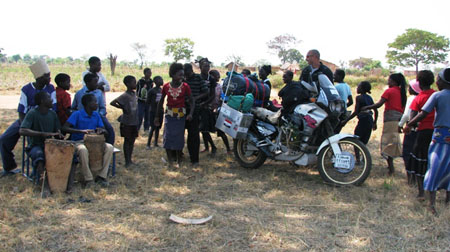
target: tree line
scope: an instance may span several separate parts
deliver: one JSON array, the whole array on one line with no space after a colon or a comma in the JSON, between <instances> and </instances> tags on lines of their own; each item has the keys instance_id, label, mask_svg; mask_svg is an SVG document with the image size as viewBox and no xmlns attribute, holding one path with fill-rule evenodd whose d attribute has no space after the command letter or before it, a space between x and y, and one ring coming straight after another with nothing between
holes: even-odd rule
<instances>
[{"instance_id":1,"label":"tree line","mask_svg":"<svg viewBox=\"0 0 450 252\"><path fill-rule=\"evenodd\" d=\"M426 31L412 28L406 30L406 32L396 37L393 42L388 44L389 49L386 53L386 58L391 70L398 66L403 67L415 67L417 73L420 64L426 65L440 63L448 64L446 58L448 54L450 43L448 38ZM302 41L290 34L282 34L274 38L266 43L270 52L278 56L282 64L287 63L299 64L300 69L308 65L302 53L295 47ZM188 38L172 38L164 40L164 54L170 57L176 62L183 60L190 61L194 55L194 41ZM32 55L26 54L22 56L19 54L8 56L4 53L4 49L0 47L0 62L17 63L22 62L27 63L31 63L39 59L45 59L48 63L61 64L84 64L90 56L86 55L80 58L66 57L51 58L46 55ZM112 73L117 65L138 66L142 70L147 58L147 45L137 42L130 45L132 49L136 52L138 58L133 61L129 61L123 60L116 63L117 55L109 54L106 61L110 62ZM346 62L340 61L340 68L349 68L355 71L370 71L374 69L383 69L381 61L370 58L360 57L360 58L348 61L348 67ZM232 61L245 66L242 55L229 55L226 61ZM252 65L271 64L267 60L261 59ZM169 62L162 62L161 65L167 65ZM222 66L229 62L223 62Z\"/></svg>"}]
</instances>

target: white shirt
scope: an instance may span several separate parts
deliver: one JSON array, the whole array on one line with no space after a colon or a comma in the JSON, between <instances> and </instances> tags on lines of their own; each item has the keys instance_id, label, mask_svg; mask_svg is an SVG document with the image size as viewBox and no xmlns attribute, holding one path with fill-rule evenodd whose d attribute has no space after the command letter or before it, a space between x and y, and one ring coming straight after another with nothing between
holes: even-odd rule
<instances>
[{"instance_id":1,"label":"white shirt","mask_svg":"<svg viewBox=\"0 0 450 252\"><path fill-rule=\"evenodd\" d=\"M99 79L98 82L99 83L103 82L104 84L104 90L105 92L110 91L110 85L108 81L107 81L105 77L101 72L98 72L96 73ZM89 70L86 70L86 71L82 73L82 83L84 87L87 84L84 81L84 77L88 72L89 74Z\"/></svg>"},{"instance_id":2,"label":"white shirt","mask_svg":"<svg viewBox=\"0 0 450 252\"><path fill-rule=\"evenodd\" d=\"M404 112L400 120L398 125L399 127L403 127L405 123L411 119L410 116L411 111L410 106L412 102L416 96L414 95L412 95L408 97L405 108Z\"/></svg>"}]
</instances>

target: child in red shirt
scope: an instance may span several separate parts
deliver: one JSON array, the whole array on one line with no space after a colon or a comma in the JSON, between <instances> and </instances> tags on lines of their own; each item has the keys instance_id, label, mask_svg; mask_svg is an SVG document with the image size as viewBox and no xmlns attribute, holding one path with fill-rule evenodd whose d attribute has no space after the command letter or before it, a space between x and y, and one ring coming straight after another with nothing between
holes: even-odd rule
<instances>
[{"instance_id":1,"label":"child in red shirt","mask_svg":"<svg viewBox=\"0 0 450 252\"><path fill-rule=\"evenodd\" d=\"M417 134L410 161L410 166L416 177L418 192L417 198L423 200L424 200L424 191L423 184L424 176L427 170L428 158L428 149L431 141L434 128L433 124L435 115L434 108L418 125L417 130ZM423 70L418 73L417 77L421 90L421 91L414 99L410 107L411 111L411 118L414 118L417 114L421 112L422 108L430 97L435 91L429 87L434 83L434 74L428 70Z\"/></svg>"},{"instance_id":2,"label":"child in red shirt","mask_svg":"<svg viewBox=\"0 0 450 252\"><path fill-rule=\"evenodd\" d=\"M385 107L383 125L383 131L380 143L381 155L387 160L388 168L388 175L394 175L394 167L393 158L401 156L401 143L398 131L398 124L405 108L407 98L406 95L406 81L404 76L400 73L394 73L389 76L388 83L389 88L383 93L380 99L377 103L361 108L361 111L380 108L384 103Z\"/></svg>"},{"instance_id":3,"label":"child in red shirt","mask_svg":"<svg viewBox=\"0 0 450 252\"><path fill-rule=\"evenodd\" d=\"M174 63L170 66L169 75L172 79L172 81L163 85L161 98L158 104L154 122L155 126L160 126L159 115L158 111L162 111L165 98L167 97L167 101L165 113L164 131L163 138L163 145L166 151L169 164L176 160L176 166L179 167L181 160L182 150L184 146L184 142L185 120L192 120L192 116L195 106L189 85L183 81L184 77L184 72L183 65L179 63ZM186 116L186 102L189 102L191 109L189 115Z\"/></svg>"},{"instance_id":4,"label":"child in red shirt","mask_svg":"<svg viewBox=\"0 0 450 252\"><path fill-rule=\"evenodd\" d=\"M61 73L57 75L56 74L55 81L57 85L56 89L57 109L57 113L59 120L62 126L66 122L70 115L72 111L71 108L71 97L67 90L69 90L71 85L71 80L70 76L64 73Z\"/></svg>"}]
</instances>

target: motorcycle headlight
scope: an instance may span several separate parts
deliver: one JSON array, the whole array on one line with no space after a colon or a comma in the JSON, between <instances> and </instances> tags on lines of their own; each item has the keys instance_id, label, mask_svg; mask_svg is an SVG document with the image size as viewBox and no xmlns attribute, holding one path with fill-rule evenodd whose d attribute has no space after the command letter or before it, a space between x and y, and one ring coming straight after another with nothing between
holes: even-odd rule
<instances>
[{"instance_id":1,"label":"motorcycle headlight","mask_svg":"<svg viewBox=\"0 0 450 252\"><path fill-rule=\"evenodd\" d=\"M332 101L334 102L330 102L329 106L330 112L335 113L341 113L343 109L343 104L341 102L337 101Z\"/></svg>"}]
</instances>

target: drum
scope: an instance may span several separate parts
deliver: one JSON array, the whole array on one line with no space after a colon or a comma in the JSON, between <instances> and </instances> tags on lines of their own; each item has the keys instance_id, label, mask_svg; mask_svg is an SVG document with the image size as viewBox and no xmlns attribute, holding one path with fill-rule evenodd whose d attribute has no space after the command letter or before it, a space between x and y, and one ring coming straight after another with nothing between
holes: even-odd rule
<instances>
[{"instance_id":1,"label":"drum","mask_svg":"<svg viewBox=\"0 0 450 252\"><path fill-rule=\"evenodd\" d=\"M105 150L105 139L104 135L92 134L85 134L84 139L84 143L89 153L89 167L94 176L95 176L97 172L101 171L103 167L103 157Z\"/></svg>"},{"instance_id":2,"label":"drum","mask_svg":"<svg viewBox=\"0 0 450 252\"><path fill-rule=\"evenodd\" d=\"M50 139L45 140L45 153L46 161L45 163L50 190L53 192L64 192L67 188L69 176L71 170L73 157L75 148L73 141Z\"/></svg>"}]
</instances>

